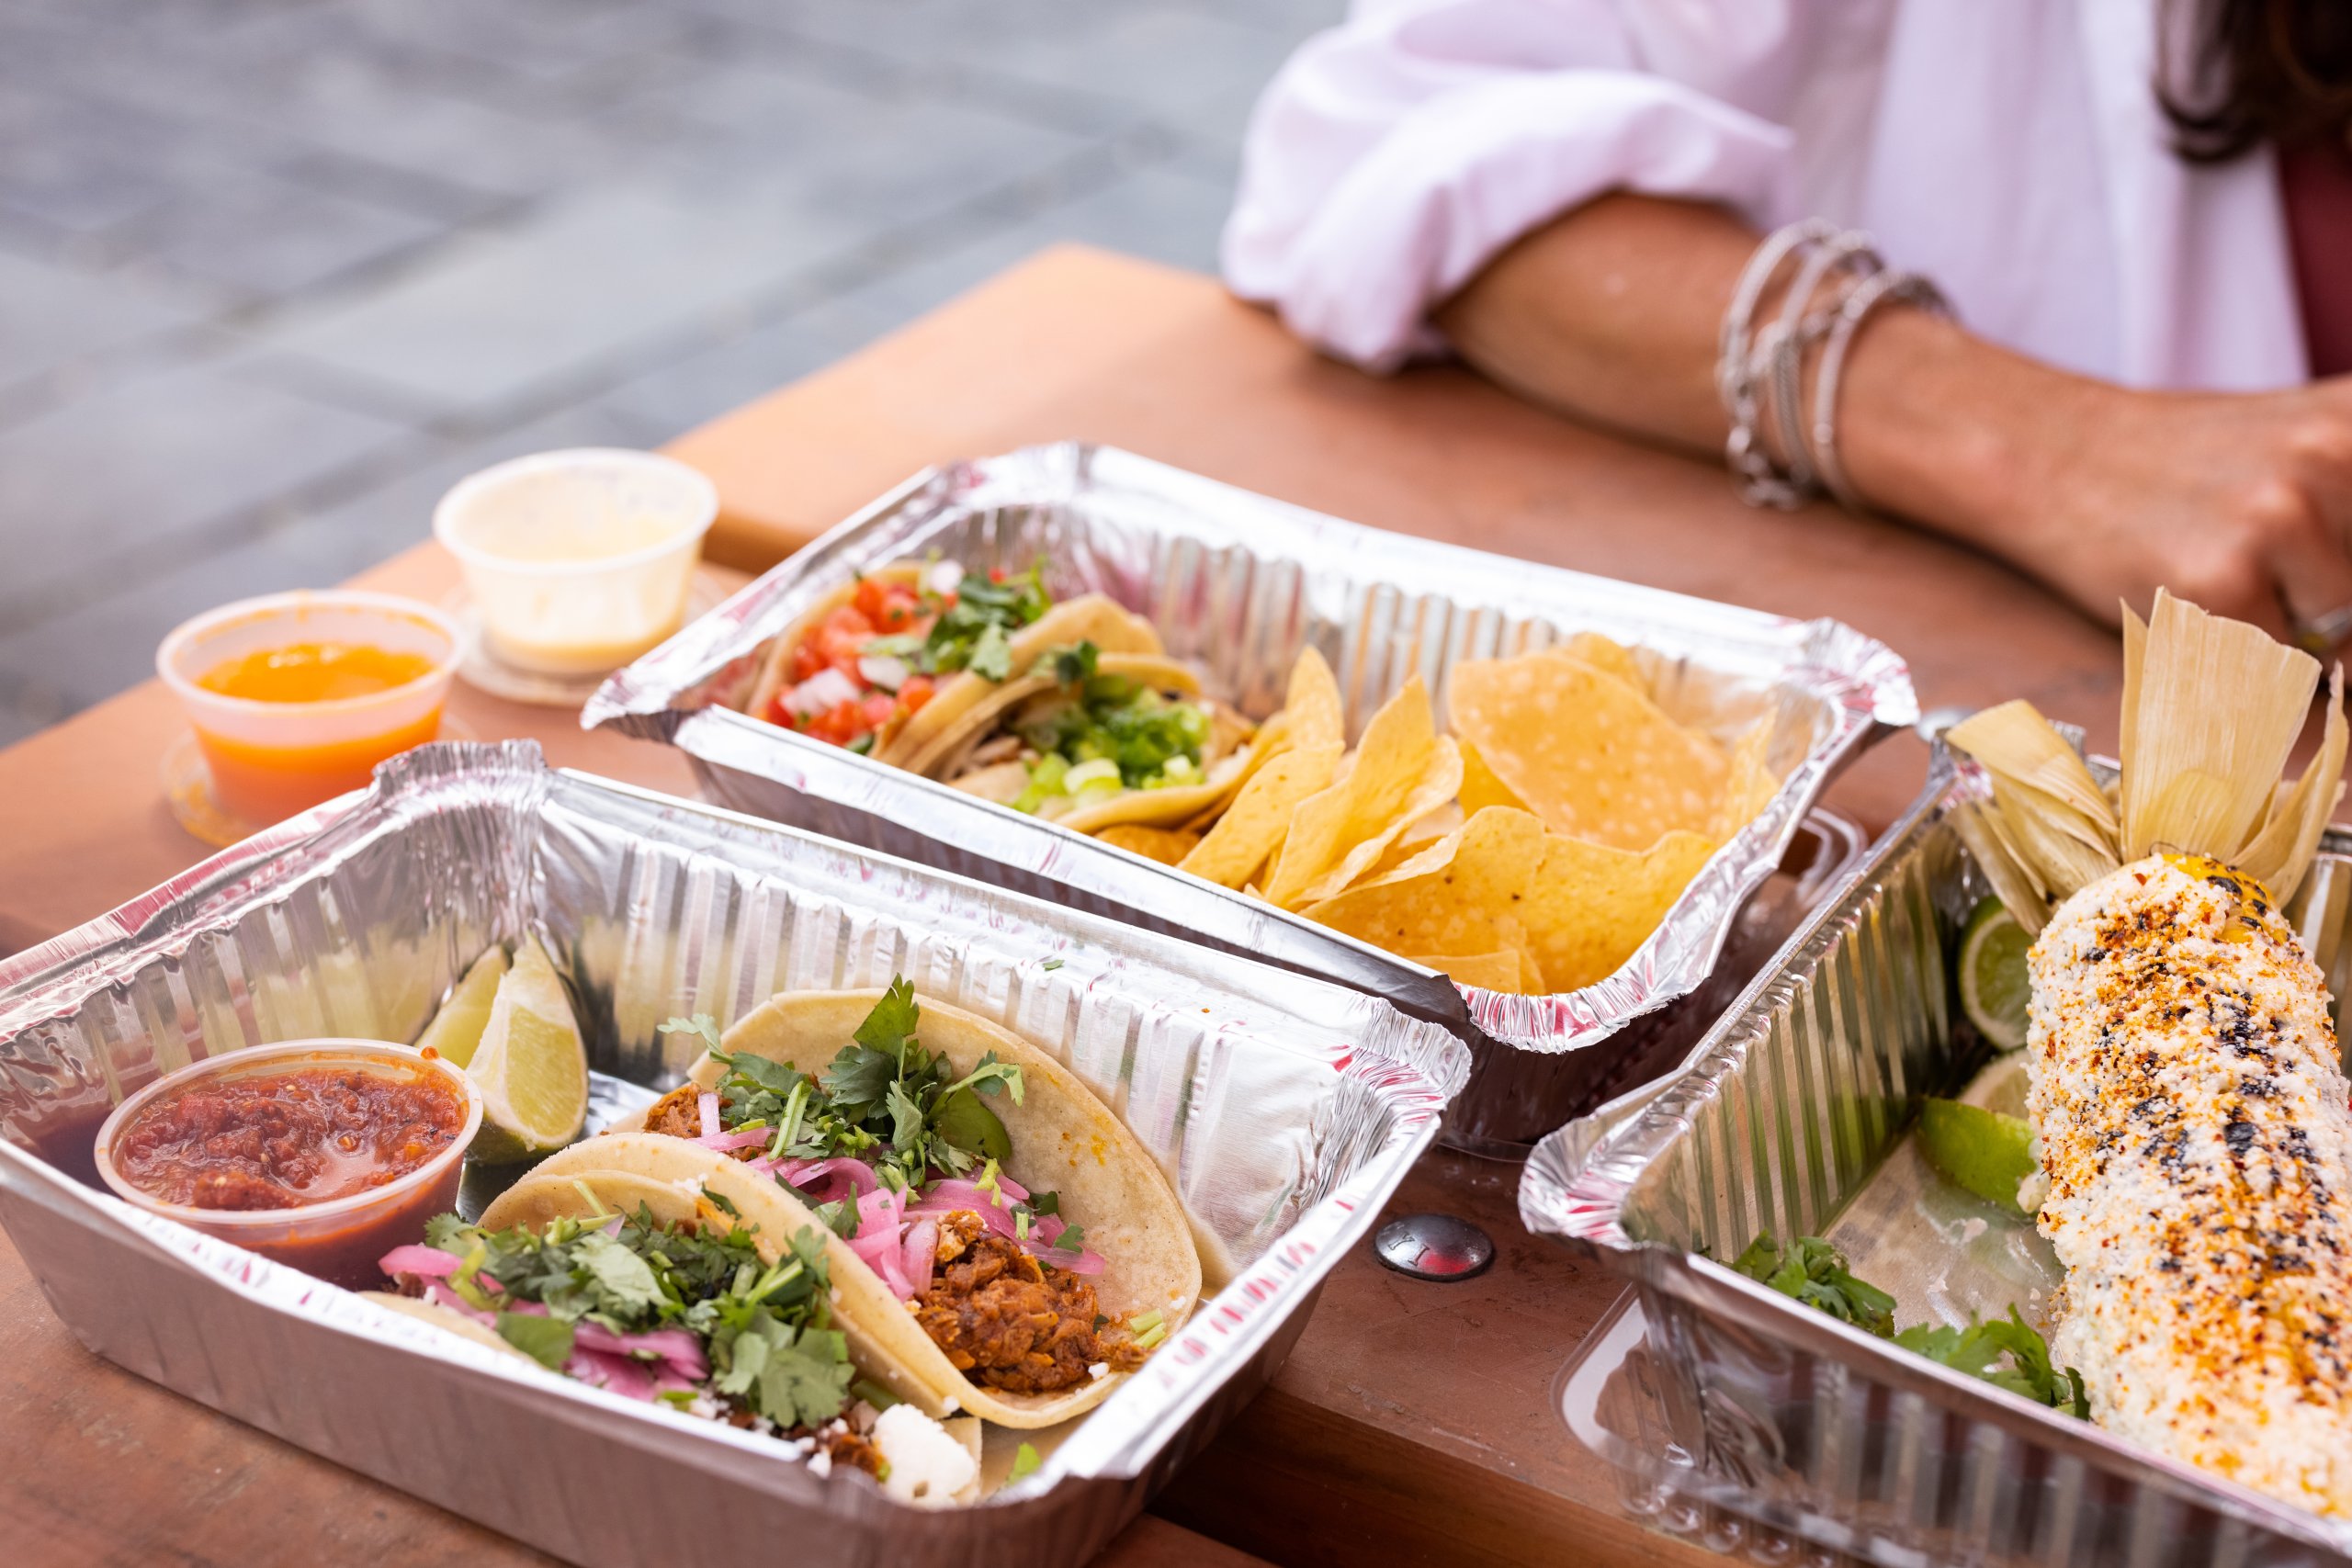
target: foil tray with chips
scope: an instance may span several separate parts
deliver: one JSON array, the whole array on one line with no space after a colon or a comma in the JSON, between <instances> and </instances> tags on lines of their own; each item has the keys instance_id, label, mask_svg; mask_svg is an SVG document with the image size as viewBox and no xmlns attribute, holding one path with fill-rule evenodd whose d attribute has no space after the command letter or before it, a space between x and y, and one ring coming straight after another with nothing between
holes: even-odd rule
<instances>
[{"instance_id":1,"label":"foil tray with chips","mask_svg":"<svg viewBox=\"0 0 2352 1568\"><path fill-rule=\"evenodd\" d=\"M272 829L83 928L0 963L0 1220L58 1314L94 1351L251 1425L578 1563L616 1567L671 1561L700 1541L773 1541L797 1564L1073 1565L1090 1559L1282 1364L1333 1264L1367 1232L1467 1072L1460 1042L1359 993L723 811L543 766L535 744L425 746L379 769L377 785ZM412 1040L476 953L530 932L568 973L593 1071L592 1131L677 1081L698 1047L661 1024L699 1011L729 1024L779 989L878 986L894 977L1014 1029L1060 1058L1114 1108L1169 1174L1193 1221L1211 1295L1126 1384L1081 1420L1031 1435L1044 1464L969 1508L927 1510L897 1504L857 1474L817 1475L771 1438L560 1378L123 1202L98 1185L90 1139L111 1105L187 1061L274 1040L327 1035ZM991 1441L983 1475L1006 1476L1017 1453Z\"/></svg>"},{"instance_id":2,"label":"foil tray with chips","mask_svg":"<svg viewBox=\"0 0 2352 1568\"><path fill-rule=\"evenodd\" d=\"M1518 1152L1590 1102L1616 1056L1593 1048L1692 991L1714 971L1744 904L1782 867L1821 789L1858 750L1917 716L1905 666L1885 647L1834 621L1802 622L1382 532L1286 505L1111 449L1061 444L918 475L606 682L582 721L673 744L690 755L706 793L724 803L1343 982L1460 1031L1476 1053L1472 1083L1448 1117L1447 1141L1486 1153ZM1455 666L1603 635L1626 648L1650 698L1675 721L1731 748L1756 732L1778 789L1694 875L1628 960L1603 979L1544 996L1447 984L1433 970L1238 892L740 713L765 647L813 606L865 571L932 555L971 569L1043 570L1056 596L1099 592L1152 622L1171 655L1202 670L1208 692L1261 719L1282 705L1293 662L1310 647L1336 671L1350 738L1415 677L1442 700ZM1614 918L1608 899L1571 899L1594 922Z\"/></svg>"},{"instance_id":3,"label":"foil tray with chips","mask_svg":"<svg viewBox=\"0 0 2352 1568\"><path fill-rule=\"evenodd\" d=\"M1823 1236L1845 1254L1853 1274L1892 1293L1899 1325L2000 1318L2011 1306L2045 1332L2064 1270L2030 1220L2000 1214L1935 1173L1913 1136L1920 1097L1958 1092L1987 1055L1953 999L1950 956L1968 914L1992 889L1951 824L1951 808L1977 790L1939 749L1925 795L1871 849L1866 863L1721 1019L1679 1073L1561 1129L1539 1145L1521 1177L1521 1214L1532 1233L1557 1237L1632 1280L1637 1299L1603 1320L1560 1382L1563 1416L1577 1438L1619 1468L1626 1506L1665 1528L1781 1562L1802 1541L1878 1563L2084 1564L2087 1568L2271 1568L2352 1558L2352 1529L2150 1452L2092 1424L1962 1375L1825 1314L1726 1266L1758 1236ZM2352 992L2352 833L2333 829L2288 914L2325 976L2339 1011Z\"/></svg>"}]
</instances>

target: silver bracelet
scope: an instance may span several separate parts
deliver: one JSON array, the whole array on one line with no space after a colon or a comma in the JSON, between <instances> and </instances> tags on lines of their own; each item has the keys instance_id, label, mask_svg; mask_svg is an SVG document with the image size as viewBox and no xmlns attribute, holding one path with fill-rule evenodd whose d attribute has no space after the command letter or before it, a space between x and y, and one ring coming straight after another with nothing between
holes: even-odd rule
<instances>
[{"instance_id":1,"label":"silver bracelet","mask_svg":"<svg viewBox=\"0 0 2352 1568\"><path fill-rule=\"evenodd\" d=\"M1823 280L1840 268L1871 274L1882 265L1864 236L1841 231L1824 220L1809 219L1784 226L1763 241L1743 269L1719 333L1718 392L1730 422L1724 454L1747 502L1791 510L1802 504L1816 489L1796 409L1804 353L1834 321L1834 311L1807 318L1804 313ZM1799 275L1777 320L1757 333L1751 321L1763 294L1792 255L1800 257ZM1768 421L1789 454L1787 467L1775 460L1761 433Z\"/></svg>"},{"instance_id":2,"label":"silver bracelet","mask_svg":"<svg viewBox=\"0 0 2352 1568\"><path fill-rule=\"evenodd\" d=\"M1828 492L1849 510L1862 511L1865 504L1845 474L1837 448L1836 412L1845 364L1856 337L1871 312L1888 301L1900 301L1949 319L1954 314L1946 297L1931 280L1915 271L1880 271L1860 280L1842 299L1829 330L1816 383L1812 426L1813 466Z\"/></svg>"}]
</instances>

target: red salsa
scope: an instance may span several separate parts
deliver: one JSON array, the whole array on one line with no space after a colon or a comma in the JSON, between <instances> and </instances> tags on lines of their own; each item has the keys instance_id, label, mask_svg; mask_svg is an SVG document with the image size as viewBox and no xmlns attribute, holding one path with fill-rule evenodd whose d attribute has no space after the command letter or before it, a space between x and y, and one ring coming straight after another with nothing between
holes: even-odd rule
<instances>
[{"instance_id":1,"label":"red salsa","mask_svg":"<svg viewBox=\"0 0 2352 1568\"><path fill-rule=\"evenodd\" d=\"M463 1131L469 1107L456 1091L429 1078L392 1077L354 1068L316 1068L199 1082L140 1109L113 1141L112 1161L125 1181L161 1201L205 1209L243 1211L289 1209L349 1197L397 1181L445 1152Z\"/></svg>"}]
</instances>

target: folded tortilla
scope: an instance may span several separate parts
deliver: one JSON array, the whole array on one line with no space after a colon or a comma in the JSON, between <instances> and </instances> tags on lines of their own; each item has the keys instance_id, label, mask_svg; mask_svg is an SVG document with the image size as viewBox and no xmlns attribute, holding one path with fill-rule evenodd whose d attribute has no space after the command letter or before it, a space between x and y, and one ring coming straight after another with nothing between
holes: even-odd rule
<instances>
[{"instance_id":1,"label":"folded tortilla","mask_svg":"<svg viewBox=\"0 0 2352 1568\"><path fill-rule=\"evenodd\" d=\"M959 1008L922 997L918 1039L961 1077L989 1053L1023 1069L1024 1094L1019 1105L1007 1093L989 1100L1012 1143L1006 1172L1030 1191L1057 1191L1061 1216L1085 1229L1085 1247L1103 1258L1103 1271L1091 1280L1102 1314L1118 1321L1158 1309L1171 1335L1196 1306L1203 1280L1199 1255L1186 1216L1155 1160L1115 1115L1061 1063L1020 1036ZM829 1247L838 1314L895 1364L890 1388L936 1416L959 1408L1009 1427L1041 1427L1071 1418L1099 1404L1122 1379L1114 1372L1073 1388L1046 1393L1007 1393L980 1386L956 1369L876 1272L836 1236ZM806 1201L789 1188L690 1139L642 1132L643 1112L616 1131L560 1151L537 1168L545 1176L612 1168L718 1192L765 1233L820 1224ZM725 1052L760 1055L814 1077L821 1074L885 994L871 990L782 993L741 1021L722 1039ZM726 1070L706 1054L689 1073L693 1083L714 1089Z\"/></svg>"}]
</instances>

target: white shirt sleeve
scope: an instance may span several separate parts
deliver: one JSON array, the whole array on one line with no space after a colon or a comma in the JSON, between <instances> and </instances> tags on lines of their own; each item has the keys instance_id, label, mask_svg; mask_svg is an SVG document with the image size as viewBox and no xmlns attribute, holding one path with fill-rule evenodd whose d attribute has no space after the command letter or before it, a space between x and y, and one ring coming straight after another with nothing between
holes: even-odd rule
<instances>
[{"instance_id":1,"label":"white shirt sleeve","mask_svg":"<svg viewBox=\"0 0 2352 1568\"><path fill-rule=\"evenodd\" d=\"M1805 0L1359 0L1346 23L1306 42L1275 78L1252 115L1237 206L1223 237L1227 281L1241 298L1274 305L1292 330L1337 356L1383 371L1443 344L1425 317L1516 239L1589 199L1615 189L1721 202L1765 227L1790 212L1792 133L1772 117L1792 91Z\"/></svg>"}]
</instances>

